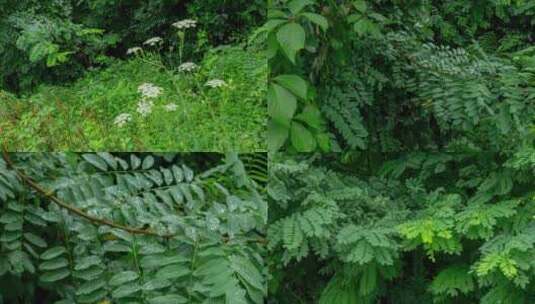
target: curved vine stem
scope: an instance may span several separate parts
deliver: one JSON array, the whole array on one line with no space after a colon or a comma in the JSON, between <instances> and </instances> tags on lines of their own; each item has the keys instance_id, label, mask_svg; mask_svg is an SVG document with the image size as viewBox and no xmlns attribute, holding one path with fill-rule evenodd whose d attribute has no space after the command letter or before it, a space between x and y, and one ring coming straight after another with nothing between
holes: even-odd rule
<instances>
[{"instance_id":1,"label":"curved vine stem","mask_svg":"<svg viewBox=\"0 0 535 304\"><path fill-rule=\"evenodd\" d=\"M12 169L22 181L34 190L60 207L74 214L87 220L96 226L103 225L122 230L134 234L155 236L168 239L178 234L160 234L149 229L140 229L119 224L106 219L99 218L89 215L82 210L71 205L63 201L53 194L53 192L46 189L36 182L30 177L16 167L9 156L9 153L5 147L2 152L2 156L8 167ZM263 238L258 239L248 239L247 241L262 243L267 241ZM226 242L230 241L228 237L223 236L223 240Z\"/></svg>"},{"instance_id":2,"label":"curved vine stem","mask_svg":"<svg viewBox=\"0 0 535 304\"><path fill-rule=\"evenodd\" d=\"M167 238L174 236L174 234L161 235L151 230L137 228L121 225L105 219L95 217L88 214L83 211L82 210L64 202L54 195L53 196L53 191L49 191L33 180L15 166L9 156L9 154L4 148L2 155L6 163L17 175L21 180L37 192L62 208L67 210L72 213L89 221L95 225L103 225L126 231L133 234L139 234L150 235Z\"/></svg>"}]
</instances>

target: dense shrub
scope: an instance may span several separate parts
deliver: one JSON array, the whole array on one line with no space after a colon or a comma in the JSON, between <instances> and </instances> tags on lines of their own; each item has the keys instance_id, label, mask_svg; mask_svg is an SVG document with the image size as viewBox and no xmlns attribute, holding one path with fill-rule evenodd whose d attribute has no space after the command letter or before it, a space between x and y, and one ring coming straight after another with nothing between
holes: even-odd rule
<instances>
[{"instance_id":1,"label":"dense shrub","mask_svg":"<svg viewBox=\"0 0 535 304\"><path fill-rule=\"evenodd\" d=\"M268 249L271 278L267 303L311 303L334 304L387 303L484 303L527 304L535 301L535 184L535 148L526 147L514 153L501 152L465 153L436 153L422 152L383 154L377 153L356 153L313 155L276 155L270 164Z\"/></svg>"},{"instance_id":2,"label":"dense shrub","mask_svg":"<svg viewBox=\"0 0 535 304\"><path fill-rule=\"evenodd\" d=\"M365 1L281 0L268 2L268 20L256 33L254 38L267 43L270 73L268 85L269 149L288 151L274 155L270 162L268 245L270 274L268 303L315 303L326 304L397 303L531 303L535 301L534 239L535 81L533 38L535 5L533 1ZM326 154L298 154L317 150Z\"/></svg>"},{"instance_id":3,"label":"dense shrub","mask_svg":"<svg viewBox=\"0 0 535 304\"><path fill-rule=\"evenodd\" d=\"M269 137L271 150L288 149L299 151L324 151L355 150L394 151L416 149L454 149L460 143L482 149L507 149L512 142L525 141L534 122L534 81L533 22L531 17L535 12L532 1L335 1L295 1L270 1L268 22L256 32L258 38L267 42L271 74L268 92L270 122Z\"/></svg>"}]
</instances>

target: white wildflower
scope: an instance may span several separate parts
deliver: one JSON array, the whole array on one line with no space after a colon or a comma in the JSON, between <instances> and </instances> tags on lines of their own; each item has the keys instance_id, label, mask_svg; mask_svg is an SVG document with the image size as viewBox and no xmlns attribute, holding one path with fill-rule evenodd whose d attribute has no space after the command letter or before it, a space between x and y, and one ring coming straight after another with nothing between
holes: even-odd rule
<instances>
[{"instance_id":1,"label":"white wildflower","mask_svg":"<svg viewBox=\"0 0 535 304\"><path fill-rule=\"evenodd\" d=\"M168 112L172 112L176 111L177 107L178 106L174 103L170 103L166 105L164 105L164 109Z\"/></svg>"},{"instance_id":2,"label":"white wildflower","mask_svg":"<svg viewBox=\"0 0 535 304\"><path fill-rule=\"evenodd\" d=\"M195 63L191 62L186 62L182 64L178 67L178 70L181 72L191 72L198 68L198 67Z\"/></svg>"},{"instance_id":3,"label":"white wildflower","mask_svg":"<svg viewBox=\"0 0 535 304\"><path fill-rule=\"evenodd\" d=\"M147 98L155 98L162 94L163 89L151 83L144 83L138 86L138 92L141 93L142 97Z\"/></svg>"},{"instance_id":4,"label":"white wildflower","mask_svg":"<svg viewBox=\"0 0 535 304\"><path fill-rule=\"evenodd\" d=\"M132 54L136 54L142 51L142 48L140 47L133 47L128 49L126 54L128 55Z\"/></svg>"},{"instance_id":5,"label":"white wildflower","mask_svg":"<svg viewBox=\"0 0 535 304\"><path fill-rule=\"evenodd\" d=\"M172 26L180 30L185 29L191 28L195 28L197 23L197 21L196 20L188 19L183 19L185 20L178 21L172 24Z\"/></svg>"},{"instance_id":6,"label":"white wildflower","mask_svg":"<svg viewBox=\"0 0 535 304\"><path fill-rule=\"evenodd\" d=\"M143 117L145 117L152 113L152 108L154 105L153 100L143 99L138 103L137 112Z\"/></svg>"},{"instance_id":7,"label":"white wildflower","mask_svg":"<svg viewBox=\"0 0 535 304\"><path fill-rule=\"evenodd\" d=\"M225 81L218 79L212 79L214 80L210 80L205 83L205 86L210 86L208 87L216 88L220 87L227 86L227 83Z\"/></svg>"},{"instance_id":8,"label":"white wildflower","mask_svg":"<svg viewBox=\"0 0 535 304\"><path fill-rule=\"evenodd\" d=\"M159 37L154 37L147 40L142 44L146 45L155 46L155 45L160 44L162 43L163 39Z\"/></svg>"},{"instance_id":9,"label":"white wildflower","mask_svg":"<svg viewBox=\"0 0 535 304\"><path fill-rule=\"evenodd\" d=\"M119 114L115 119L113 123L119 127L123 127L127 123L130 121L131 121L132 117L130 114L126 113L121 113L123 114Z\"/></svg>"}]
</instances>

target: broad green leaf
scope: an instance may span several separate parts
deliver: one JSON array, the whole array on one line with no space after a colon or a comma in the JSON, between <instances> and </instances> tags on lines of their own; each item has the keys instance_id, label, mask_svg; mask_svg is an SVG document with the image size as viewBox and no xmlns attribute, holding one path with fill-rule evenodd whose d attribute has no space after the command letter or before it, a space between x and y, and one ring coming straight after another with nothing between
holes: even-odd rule
<instances>
[{"instance_id":1,"label":"broad green leaf","mask_svg":"<svg viewBox=\"0 0 535 304\"><path fill-rule=\"evenodd\" d=\"M274 78L274 81L288 90L295 95L303 99L307 99L307 85L305 80L297 75L293 75L280 75Z\"/></svg>"},{"instance_id":2,"label":"broad green leaf","mask_svg":"<svg viewBox=\"0 0 535 304\"><path fill-rule=\"evenodd\" d=\"M175 165L173 165L172 168L173 174L175 178L176 182L182 182L184 178L184 174L181 168Z\"/></svg>"},{"instance_id":3,"label":"broad green leaf","mask_svg":"<svg viewBox=\"0 0 535 304\"><path fill-rule=\"evenodd\" d=\"M45 240L38 236L32 233L31 233L27 232L29 233L24 233L24 236L26 240L34 245L42 248L46 248L47 244Z\"/></svg>"},{"instance_id":4,"label":"broad green leaf","mask_svg":"<svg viewBox=\"0 0 535 304\"><path fill-rule=\"evenodd\" d=\"M190 274L190 269L184 266L180 265L169 265L162 268L156 273L155 278L161 279L174 280L185 276Z\"/></svg>"},{"instance_id":5,"label":"broad green leaf","mask_svg":"<svg viewBox=\"0 0 535 304\"><path fill-rule=\"evenodd\" d=\"M367 6L366 1L362 0L355 0L353 1L353 5L359 12L363 13L366 12L367 8Z\"/></svg>"},{"instance_id":6,"label":"broad green leaf","mask_svg":"<svg viewBox=\"0 0 535 304\"><path fill-rule=\"evenodd\" d=\"M268 8L267 15L268 19L276 19L280 18L282 19L286 19L290 16L285 12L283 11L278 9Z\"/></svg>"},{"instance_id":7,"label":"broad green leaf","mask_svg":"<svg viewBox=\"0 0 535 304\"><path fill-rule=\"evenodd\" d=\"M184 165L182 165L182 172L184 173L184 177L186 182L192 182L194 177L194 172L188 167Z\"/></svg>"},{"instance_id":8,"label":"broad green leaf","mask_svg":"<svg viewBox=\"0 0 535 304\"><path fill-rule=\"evenodd\" d=\"M314 137L310 131L305 127L301 124L297 122L292 122L290 137L291 137L292 146L299 152L310 152L316 150L316 141Z\"/></svg>"},{"instance_id":9,"label":"broad green leaf","mask_svg":"<svg viewBox=\"0 0 535 304\"><path fill-rule=\"evenodd\" d=\"M22 220L18 220L20 221L13 222L5 225L4 228L5 231L22 231L23 226L23 222Z\"/></svg>"},{"instance_id":10,"label":"broad green leaf","mask_svg":"<svg viewBox=\"0 0 535 304\"><path fill-rule=\"evenodd\" d=\"M101 170L102 171L107 171L108 167L105 161L100 157L96 154L89 153L87 154L83 154L82 157L85 160L95 167Z\"/></svg>"},{"instance_id":11,"label":"broad green leaf","mask_svg":"<svg viewBox=\"0 0 535 304\"><path fill-rule=\"evenodd\" d=\"M111 153L107 152L99 152L96 154L105 161L112 169L117 170L117 161L116 159Z\"/></svg>"},{"instance_id":12,"label":"broad green leaf","mask_svg":"<svg viewBox=\"0 0 535 304\"><path fill-rule=\"evenodd\" d=\"M328 27L329 27L328 20L324 17L321 15L314 13L303 13L302 15L306 18L311 22L317 24L323 31L327 31Z\"/></svg>"},{"instance_id":13,"label":"broad green leaf","mask_svg":"<svg viewBox=\"0 0 535 304\"><path fill-rule=\"evenodd\" d=\"M79 286L76 290L76 294L79 295L85 295L93 293L93 292L102 288L106 286L106 281L104 280L91 280L86 282Z\"/></svg>"},{"instance_id":14,"label":"broad green leaf","mask_svg":"<svg viewBox=\"0 0 535 304\"><path fill-rule=\"evenodd\" d=\"M62 254L66 252L66 250L64 247L60 246L56 247L54 247L47 250L40 255L41 259L46 260L50 260L61 255Z\"/></svg>"},{"instance_id":15,"label":"broad green leaf","mask_svg":"<svg viewBox=\"0 0 535 304\"><path fill-rule=\"evenodd\" d=\"M266 53L266 59L269 59L267 60L274 58L277 54L279 50L279 44L277 40L276 35L275 33L270 33L268 36L266 43L267 44Z\"/></svg>"},{"instance_id":16,"label":"broad green leaf","mask_svg":"<svg viewBox=\"0 0 535 304\"><path fill-rule=\"evenodd\" d=\"M21 236L21 232L19 231L14 232L8 231L7 231L0 235L0 242L4 242L7 243L12 242L16 240L19 240Z\"/></svg>"},{"instance_id":17,"label":"broad green leaf","mask_svg":"<svg viewBox=\"0 0 535 304\"><path fill-rule=\"evenodd\" d=\"M311 127L316 129L318 130L322 129L323 121L320 110L315 106L313 105L307 105L300 114L296 115L295 118L303 122L304 122Z\"/></svg>"},{"instance_id":18,"label":"broad green leaf","mask_svg":"<svg viewBox=\"0 0 535 304\"><path fill-rule=\"evenodd\" d=\"M24 206L23 204L16 201L12 201L8 203L8 209L19 213L23 211L24 210Z\"/></svg>"},{"instance_id":19,"label":"broad green leaf","mask_svg":"<svg viewBox=\"0 0 535 304\"><path fill-rule=\"evenodd\" d=\"M42 282L53 282L58 281L67 277L71 274L70 273L69 269L63 268L61 269L60 269L44 273L40 278Z\"/></svg>"},{"instance_id":20,"label":"broad green leaf","mask_svg":"<svg viewBox=\"0 0 535 304\"><path fill-rule=\"evenodd\" d=\"M289 91L283 87L277 84L272 83L269 87L268 92L268 110L269 114L274 120L283 125L289 125L290 121L294 115L297 108L297 101L295 96Z\"/></svg>"},{"instance_id":21,"label":"broad green leaf","mask_svg":"<svg viewBox=\"0 0 535 304\"><path fill-rule=\"evenodd\" d=\"M170 185L172 184L174 179L173 178L172 172L168 169L166 168L161 170L163 174L166 185Z\"/></svg>"},{"instance_id":22,"label":"broad green leaf","mask_svg":"<svg viewBox=\"0 0 535 304\"><path fill-rule=\"evenodd\" d=\"M20 215L12 212L7 212L9 213L6 213L1 216L0 217L0 223L7 224L8 224L19 221L21 220Z\"/></svg>"},{"instance_id":23,"label":"broad green leaf","mask_svg":"<svg viewBox=\"0 0 535 304\"><path fill-rule=\"evenodd\" d=\"M60 257L50 260L44 262L39 265L39 269L45 271L58 269L62 268L66 268L68 266L68 262L66 258Z\"/></svg>"},{"instance_id":24,"label":"broad green leaf","mask_svg":"<svg viewBox=\"0 0 535 304\"><path fill-rule=\"evenodd\" d=\"M115 298L123 298L131 295L139 291L142 288L137 284L127 284L122 286L121 286L113 291L112 293L112 297Z\"/></svg>"},{"instance_id":25,"label":"broad green leaf","mask_svg":"<svg viewBox=\"0 0 535 304\"><path fill-rule=\"evenodd\" d=\"M132 169L137 169L141 165L141 161L135 154L131 154L130 157Z\"/></svg>"},{"instance_id":26,"label":"broad green leaf","mask_svg":"<svg viewBox=\"0 0 535 304\"><path fill-rule=\"evenodd\" d=\"M287 139L289 135L289 127L281 125L275 121L271 120L268 123L268 147L269 151L277 151L283 146Z\"/></svg>"},{"instance_id":27,"label":"broad green leaf","mask_svg":"<svg viewBox=\"0 0 535 304\"><path fill-rule=\"evenodd\" d=\"M304 48L305 44L305 38L306 36L305 31L302 26L294 22L290 22L279 29L277 33L277 39L279 43L281 48L284 52L291 62L295 64L296 60L296 55L298 51Z\"/></svg>"},{"instance_id":28,"label":"broad green leaf","mask_svg":"<svg viewBox=\"0 0 535 304\"><path fill-rule=\"evenodd\" d=\"M94 266L83 270L79 270L73 273L73 276L80 279L87 280L93 280L101 277L101 276L104 272L104 268L101 266Z\"/></svg>"},{"instance_id":29,"label":"broad green leaf","mask_svg":"<svg viewBox=\"0 0 535 304\"><path fill-rule=\"evenodd\" d=\"M293 15L295 15L301 12L305 7L309 5L314 4L314 2L310 0L293 0L287 3L288 10L289 9Z\"/></svg>"},{"instance_id":30,"label":"broad green leaf","mask_svg":"<svg viewBox=\"0 0 535 304\"><path fill-rule=\"evenodd\" d=\"M142 164L142 169L146 170L151 168L154 164L154 158L150 155L149 155L145 157Z\"/></svg>"},{"instance_id":31,"label":"broad green leaf","mask_svg":"<svg viewBox=\"0 0 535 304\"><path fill-rule=\"evenodd\" d=\"M272 31L280 25L287 22L287 20L283 19L270 19L260 28L257 30L260 32L270 32ZM258 33L256 33L252 35L258 35ZM254 38L255 37L251 38L254 39Z\"/></svg>"},{"instance_id":32,"label":"broad green leaf","mask_svg":"<svg viewBox=\"0 0 535 304\"><path fill-rule=\"evenodd\" d=\"M75 263L75 270L83 270L95 265L98 265L103 262L101 261L100 257L96 256L87 256L79 260Z\"/></svg>"},{"instance_id":33,"label":"broad green leaf","mask_svg":"<svg viewBox=\"0 0 535 304\"><path fill-rule=\"evenodd\" d=\"M122 284L136 280L139 276L137 272L131 271L124 271L114 275L109 281L109 285L114 286L122 285Z\"/></svg>"}]
</instances>

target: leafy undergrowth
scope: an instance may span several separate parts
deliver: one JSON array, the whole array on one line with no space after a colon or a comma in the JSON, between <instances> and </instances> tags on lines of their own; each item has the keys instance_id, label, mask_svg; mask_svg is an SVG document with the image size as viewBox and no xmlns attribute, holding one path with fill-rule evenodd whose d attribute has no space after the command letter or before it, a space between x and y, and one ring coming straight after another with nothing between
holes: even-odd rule
<instances>
[{"instance_id":1,"label":"leafy undergrowth","mask_svg":"<svg viewBox=\"0 0 535 304\"><path fill-rule=\"evenodd\" d=\"M0 125L3 140L11 150L37 151L42 150L129 150L224 151L229 150L242 151L264 150L266 122L265 86L267 74L267 64L261 55L235 47L220 47L209 52L196 70L189 72L181 72L165 68L159 57L149 54L142 54L128 61L118 61L105 70L92 71L76 83L66 86L42 86L34 95L18 98L1 92ZM151 105L149 113L139 113L143 97L138 88L145 83L161 89L161 93L150 100ZM207 81L222 80L221 86L208 86ZM119 124L117 118L122 114L129 119Z\"/></svg>"}]
</instances>

